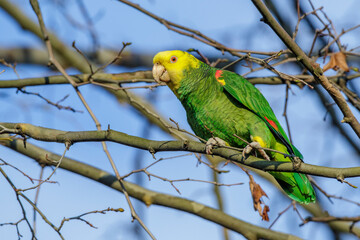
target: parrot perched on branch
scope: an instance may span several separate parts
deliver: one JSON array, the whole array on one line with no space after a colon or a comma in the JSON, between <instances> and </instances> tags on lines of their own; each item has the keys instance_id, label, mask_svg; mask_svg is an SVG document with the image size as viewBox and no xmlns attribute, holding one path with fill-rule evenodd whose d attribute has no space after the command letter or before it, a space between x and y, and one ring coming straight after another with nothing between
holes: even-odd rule
<instances>
[{"instance_id":1,"label":"parrot perched on branch","mask_svg":"<svg viewBox=\"0 0 360 240\"><path fill-rule=\"evenodd\" d=\"M268 102L258 89L241 76L232 72L211 67L197 59L189 53L177 50L160 52L154 56L153 76L156 81L166 83L180 101L186 110L188 122L197 136L207 140L209 144L220 143L235 147L245 147L245 152L254 148L266 159L274 161L280 161L291 162L290 156L302 159L302 155L290 142L285 132L278 121ZM309 180L305 174L285 172L270 172L290 198L302 203L316 202L316 198L314 190ZM277 151L265 151L261 148L269 148Z\"/></svg>"}]
</instances>

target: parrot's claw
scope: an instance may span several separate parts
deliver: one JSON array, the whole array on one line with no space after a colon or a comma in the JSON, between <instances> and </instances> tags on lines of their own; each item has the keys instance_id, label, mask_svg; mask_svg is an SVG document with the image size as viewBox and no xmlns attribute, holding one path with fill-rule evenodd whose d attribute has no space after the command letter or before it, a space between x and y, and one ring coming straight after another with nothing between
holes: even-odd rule
<instances>
[{"instance_id":1,"label":"parrot's claw","mask_svg":"<svg viewBox=\"0 0 360 240\"><path fill-rule=\"evenodd\" d=\"M213 138L211 138L206 142L206 146L205 148L206 154L212 155L210 154L212 154L212 150L214 146L226 146L226 142L223 140L217 137Z\"/></svg>"},{"instance_id":2,"label":"parrot's claw","mask_svg":"<svg viewBox=\"0 0 360 240\"><path fill-rule=\"evenodd\" d=\"M302 160L298 157L296 156L292 158L292 163L295 170L299 170L301 166Z\"/></svg>"},{"instance_id":3,"label":"parrot's claw","mask_svg":"<svg viewBox=\"0 0 360 240\"><path fill-rule=\"evenodd\" d=\"M254 141L254 142L249 143L244 149L242 154L245 159L245 155L251 154L250 153L254 150L252 149L256 149L260 154L263 158L269 161L270 161L270 158L262 148L260 144L259 143Z\"/></svg>"}]
</instances>

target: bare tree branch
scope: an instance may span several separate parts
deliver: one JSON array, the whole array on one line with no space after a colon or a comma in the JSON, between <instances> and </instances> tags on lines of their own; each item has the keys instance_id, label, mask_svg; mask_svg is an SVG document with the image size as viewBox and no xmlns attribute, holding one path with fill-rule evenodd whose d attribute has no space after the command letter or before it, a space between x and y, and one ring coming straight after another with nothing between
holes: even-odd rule
<instances>
[{"instance_id":1,"label":"bare tree branch","mask_svg":"<svg viewBox=\"0 0 360 240\"><path fill-rule=\"evenodd\" d=\"M137 148L152 152L169 151L187 151L199 153L205 153L205 144L198 142L190 141L186 140L182 141L155 141L142 138L115 131L110 129L106 131L92 131L68 132L35 126L30 124L14 123L0 123L4 129L1 133L15 133L25 135L41 141L66 143L64 142L78 143L76 142L103 141L110 141ZM275 171L296 172L332 178L342 181L346 178L351 177L360 177L360 167L340 168L334 168L311 165L311 164L300 163L299 166L295 166L290 162L268 161L251 156L244 160L241 152L223 147L212 150L214 155L252 167L266 171Z\"/></svg>"},{"instance_id":2,"label":"bare tree branch","mask_svg":"<svg viewBox=\"0 0 360 240\"><path fill-rule=\"evenodd\" d=\"M360 124L353 114L346 101L339 90L327 79L319 65L308 57L289 35L275 19L267 8L261 0L252 0L253 3L264 17L264 21L268 24L284 43L296 56L297 58L306 68L331 96L338 106L344 115L342 122L348 123L353 129L356 134L360 139Z\"/></svg>"},{"instance_id":3,"label":"bare tree branch","mask_svg":"<svg viewBox=\"0 0 360 240\"><path fill-rule=\"evenodd\" d=\"M158 205L167 207L190 213L213 222L239 233L246 237L248 239L257 239L262 238L278 240L282 239L286 240L290 238L295 239L300 239L293 235L285 234L253 225L224 213L224 212L187 199L173 196L153 191L148 190L142 187L132 183L124 181L124 186L131 197L135 198L144 203L148 206L153 205ZM107 172L83 163L64 157L59 167L99 182L116 190L122 192L123 189L115 176ZM13 148L39 162L45 164L53 164L52 159L59 159L59 155L49 152L29 143L25 149L21 140L17 139L12 142L4 142L5 146Z\"/></svg>"},{"instance_id":4,"label":"bare tree branch","mask_svg":"<svg viewBox=\"0 0 360 240\"><path fill-rule=\"evenodd\" d=\"M66 79L70 82L78 96L81 101L93 120L95 124L98 131L101 130L101 125L91 108L84 98L75 82L72 80L65 70L57 60L53 54L51 42L47 32L39 4L37 0L30 0L31 5L38 19L42 35L49 54L49 63L54 64L58 71L62 73ZM120 174L111 155L105 142L106 141L102 141L101 143L104 151L117 177L119 182L122 186L124 195L129 206L133 220L137 220L137 221L153 240L155 240L155 237L144 223L137 214L133 206L125 187L123 185L123 181L120 176ZM106 66L110 65L118 59L125 48L125 47L129 45L128 43L123 43L123 47L114 60L108 63ZM94 72L95 72L102 69L100 68ZM91 72L91 77L93 74Z\"/></svg>"},{"instance_id":5,"label":"bare tree branch","mask_svg":"<svg viewBox=\"0 0 360 240\"><path fill-rule=\"evenodd\" d=\"M15 5L6 0L2 0L0 3L0 7L8 13L16 22L20 24L23 29L31 31L41 39L43 39L43 35L41 31L39 26L33 21L29 18ZM89 71L86 65L84 60L80 56L70 49L65 45L53 34L49 34L51 41L52 46L57 53L61 54L62 60L64 60L76 68L85 73Z\"/></svg>"}]
</instances>

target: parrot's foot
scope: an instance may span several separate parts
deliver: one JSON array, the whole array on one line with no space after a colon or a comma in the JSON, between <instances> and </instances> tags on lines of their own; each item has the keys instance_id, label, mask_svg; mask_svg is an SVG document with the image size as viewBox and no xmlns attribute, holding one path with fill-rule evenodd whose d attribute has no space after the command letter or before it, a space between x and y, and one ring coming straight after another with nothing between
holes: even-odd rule
<instances>
[{"instance_id":1,"label":"parrot's foot","mask_svg":"<svg viewBox=\"0 0 360 240\"><path fill-rule=\"evenodd\" d=\"M211 138L207 141L205 149L206 153L206 154L210 154L210 155L212 154L212 150L214 146L226 146L226 142L223 140L217 137L213 138Z\"/></svg>"},{"instance_id":2,"label":"parrot's foot","mask_svg":"<svg viewBox=\"0 0 360 240\"><path fill-rule=\"evenodd\" d=\"M256 149L260 154L263 158L269 161L270 161L270 158L262 148L260 144L259 143L254 141L254 142L249 143L244 149L243 152L243 156L245 159L245 155L249 154L254 150L252 149Z\"/></svg>"},{"instance_id":3,"label":"parrot's foot","mask_svg":"<svg viewBox=\"0 0 360 240\"><path fill-rule=\"evenodd\" d=\"M302 161L301 160L299 157L296 156L292 158L292 163L295 170L299 170L301 166Z\"/></svg>"}]
</instances>

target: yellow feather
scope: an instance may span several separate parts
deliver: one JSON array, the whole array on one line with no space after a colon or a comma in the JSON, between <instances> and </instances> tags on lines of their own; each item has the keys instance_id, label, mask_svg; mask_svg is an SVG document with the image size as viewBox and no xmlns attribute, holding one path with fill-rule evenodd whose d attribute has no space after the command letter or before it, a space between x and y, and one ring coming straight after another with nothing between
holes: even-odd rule
<instances>
[{"instance_id":1,"label":"yellow feather","mask_svg":"<svg viewBox=\"0 0 360 240\"><path fill-rule=\"evenodd\" d=\"M171 81L167 82L167 84L172 91L177 95L177 90L180 86L182 80L184 76L183 75L184 70L191 68L200 68L200 61L190 54L186 52L178 50L173 50L171 51L165 51L157 53L153 60L153 64L158 63L164 66L170 77ZM171 60L174 56L177 58L176 62L172 62Z\"/></svg>"},{"instance_id":2,"label":"yellow feather","mask_svg":"<svg viewBox=\"0 0 360 240\"><path fill-rule=\"evenodd\" d=\"M262 138L258 136L254 136L253 138L252 136L252 140L259 143L262 148L266 148L267 146L263 139Z\"/></svg>"}]
</instances>

